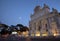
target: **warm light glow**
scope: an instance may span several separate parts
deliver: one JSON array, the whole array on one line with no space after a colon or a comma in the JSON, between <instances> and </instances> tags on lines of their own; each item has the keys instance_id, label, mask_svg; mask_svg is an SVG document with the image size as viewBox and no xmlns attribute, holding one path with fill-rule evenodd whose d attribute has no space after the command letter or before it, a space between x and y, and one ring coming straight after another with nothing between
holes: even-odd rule
<instances>
[{"instance_id":1,"label":"warm light glow","mask_svg":"<svg viewBox=\"0 0 60 41\"><path fill-rule=\"evenodd\" d=\"M52 29L53 36L58 36L59 35L58 32L59 31L53 30Z\"/></svg>"},{"instance_id":2,"label":"warm light glow","mask_svg":"<svg viewBox=\"0 0 60 41\"><path fill-rule=\"evenodd\" d=\"M58 36L59 34L54 33L54 36Z\"/></svg>"},{"instance_id":3,"label":"warm light glow","mask_svg":"<svg viewBox=\"0 0 60 41\"><path fill-rule=\"evenodd\" d=\"M40 36L40 32L38 30L35 35L36 36Z\"/></svg>"},{"instance_id":4,"label":"warm light glow","mask_svg":"<svg viewBox=\"0 0 60 41\"><path fill-rule=\"evenodd\" d=\"M48 34L42 34L42 36L48 36Z\"/></svg>"},{"instance_id":5,"label":"warm light glow","mask_svg":"<svg viewBox=\"0 0 60 41\"><path fill-rule=\"evenodd\" d=\"M35 36L40 36L40 34L36 34Z\"/></svg>"},{"instance_id":6,"label":"warm light glow","mask_svg":"<svg viewBox=\"0 0 60 41\"><path fill-rule=\"evenodd\" d=\"M25 33L27 32L23 32L23 35L27 34Z\"/></svg>"},{"instance_id":7,"label":"warm light glow","mask_svg":"<svg viewBox=\"0 0 60 41\"><path fill-rule=\"evenodd\" d=\"M29 36L28 33L28 31L22 33L24 37L25 35L25 37Z\"/></svg>"},{"instance_id":8,"label":"warm light glow","mask_svg":"<svg viewBox=\"0 0 60 41\"><path fill-rule=\"evenodd\" d=\"M57 34L54 34L54 36L57 36Z\"/></svg>"}]
</instances>

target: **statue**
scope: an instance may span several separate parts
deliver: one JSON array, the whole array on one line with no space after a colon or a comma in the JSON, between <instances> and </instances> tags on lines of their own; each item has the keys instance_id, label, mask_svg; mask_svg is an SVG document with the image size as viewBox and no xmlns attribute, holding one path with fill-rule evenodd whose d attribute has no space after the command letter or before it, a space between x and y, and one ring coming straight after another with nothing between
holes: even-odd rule
<instances>
[{"instance_id":1,"label":"statue","mask_svg":"<svg viewBox=\"0 0 60 41\"><path fill-rule=\"evenodd\" d=\"M44 4L44 8L46 8L50 9L48 5Z\"/></svg>"},{"instance_id":2,"label":"statue","mask_svg":"<svg viewBox=\"0 0 60 41\"><path fill-rule=\"evenodd\" d=\"M40 6L36 6L34 10L36 12L40 10L41 9Z\"/></svg>"},{"instance_id":3,"label":"statue","mask_svg":"<svg viewBox=\"0 0 60 41\"><path fill-rule=\"evenodd\" d=\"M52 8L52 11L55 13L59 12L55 9L53 8Z\"/></svg>"}]
</instances>

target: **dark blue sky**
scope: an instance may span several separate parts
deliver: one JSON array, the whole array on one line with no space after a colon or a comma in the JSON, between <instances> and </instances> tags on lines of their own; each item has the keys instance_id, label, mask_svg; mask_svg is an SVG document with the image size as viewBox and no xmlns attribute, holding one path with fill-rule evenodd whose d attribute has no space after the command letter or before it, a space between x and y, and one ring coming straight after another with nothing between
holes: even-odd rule
<instances>
[{"instance_id":1,"label":"dark blue sky","mask_svg":"<svg viewBox=\"0 0 60 41\"><path fill-rule=\"evenodd\" d=\"M24 25L27 26L29 25L29 22L31 13L33 13L33 8L34 10L35 6L40 5L42 8L43 6L43 4L46 3L50 8L51 10L53 7L56 8L60 13L60 0L0 0L0 20L1 22L6 24L9 25L15 25L19 23Z\"/></svg>"}]
</instances>

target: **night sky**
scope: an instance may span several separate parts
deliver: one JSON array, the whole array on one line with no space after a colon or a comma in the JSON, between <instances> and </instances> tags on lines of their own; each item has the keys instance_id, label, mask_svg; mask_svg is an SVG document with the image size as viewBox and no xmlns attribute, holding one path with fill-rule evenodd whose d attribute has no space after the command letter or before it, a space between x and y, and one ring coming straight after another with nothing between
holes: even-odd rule
<instances>
[{"instance_id":1,"label":"night sky","mask_svg":"<svg viewBox=\"0 0 60 41\"><path fill-rule=\"evenodd\" d=\"M39 5L40 5L42 8L44 3L48 5L50 8L51 9L54 7L55 8L59 11L57 12L60 12L60 0L0 0L0 22L1 22L8 25L15 25L20 23L21 24L26 25L24 26L29 26L30 15L34 12L35 11L33 11L36 6Z\"/></svg>"}]
</instances>

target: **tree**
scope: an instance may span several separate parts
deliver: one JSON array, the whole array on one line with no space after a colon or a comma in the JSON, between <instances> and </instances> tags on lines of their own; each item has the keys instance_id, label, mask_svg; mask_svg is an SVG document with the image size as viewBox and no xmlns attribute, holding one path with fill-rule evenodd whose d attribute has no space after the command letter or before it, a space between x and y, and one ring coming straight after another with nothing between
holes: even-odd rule
<instances>
[{"instance_id":1,"label":"tree","mask_svg":"<svg viewBox=\"0 0 60 41\"><path fill-rule=\"evenodd\" d=\"M29 31L28 27L24 26L21 24L17 24L16 27L20 27L19 28L21 32L25 31Z\"/></svg>"},{"instance_id":2,"label":"tree","mask_svg":"<svg viewBox=\"0 0 60 41\"><path fill-rule=\"evenodd\" d=\"M16 27L18 31L23 32L22 28L25 27L21 24L17 24Z\"/></svg>"},{"instance_id":3,"label":"tree","mask_svg":"<svg viewBox=\"0 0 60 41\"><path fill-rule=\"evenodd\" d=\"M22 29L22 31L29 31L28 27L24 26Z\"/></svg>"},{"instance_id":4,"label":"tree","mask_svg":"<svg viewBox=\"0 0 60 41\"><path fill-rule=\"evenodd\" d=\"M23 27L23 25L22 24L18 24L15 26Z\"/></svg>"}]
</instances>

